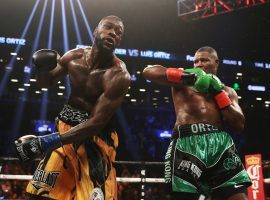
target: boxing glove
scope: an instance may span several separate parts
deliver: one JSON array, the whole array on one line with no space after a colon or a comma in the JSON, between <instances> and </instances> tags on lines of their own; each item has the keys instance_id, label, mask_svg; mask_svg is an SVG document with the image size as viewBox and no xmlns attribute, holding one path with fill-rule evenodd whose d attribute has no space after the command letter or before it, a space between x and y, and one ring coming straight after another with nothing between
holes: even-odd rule
<instances>
[{"instance_id":1,"label":"boxing glove","mask_svg":"<svg viewBox=\"0 0 270 200\"><path fill-rule=\"evenodd\" d=\"M184 69L180 68L167 68L166 71L167 80L171 82L178 83L183 83L185 85L193 85L195 82L197 78L197 75L194 73L186 73L185 74Z\"/></svg>"},{"instance_id":2,"label":"boxing glove","mask_svg":"<svg viewBox=\"0 0 270 200\"><path fill-rule=\"evenodd\" d=\"M219 109L223 109L231 105L232 103L229 97L225 91L223 90L225 86L220 80L218 77L212 74L207 74L198 78L194 85L194 88L198 91L202 93L210 92L213 96L214 95L215 102L216 102Z\"/></svg>"},{"instance_id":3,"label":"boxing glove","mask_svg":"<svg viewBox=\"0 0 270 200\"><path fill-rule=\"evenodd\" d=\"M199 92L201 93L205 93L208 92L210 86L211 80L212 77L208 74L200 76L199 76L194 84L194 88Z\"/></svg>"},{"instance_id":4,"label":"boxing glove","mask_svg":"<svg viewBox=\"0 0 270 200\"><path fill-rule=\"evenodd\" d=\"M201 93L205 93L208 92L213 94L217 94L218 93L224 88L224 84L218 79L218 77L212 74L204 74L206 75L202 75L198 76L198 77L194 85L194 88Z\"/></svg>"},{"instance_id":5,"label":"boxing glove","mask_svg":"<svg viewBox=\"0 0 270 200\"><path fill-rule=\"evenodd\" d=\"M15 141L16 148L17 154L19 158L22 162L26 162L31 161L47 152L51 151L58 148L62 146L60 139L59 133L56 133L58 132L43 136L27 135L22 137Z\"/></svg>"},{"instance_id":6,"label":"boxing glove","mask_svg":"<svg viewBox=\"0 0 270 200\"><path fill-rule=\"evenodd\" d=\"M212 74L207 74L211 77L210 80L210 87L212 91L210 91L214 94L215 94L219 93L222 89L223 90L225 86L220 80L218 77Z\"/></svg>"},{"instance_id":7,"label":"boxing glove","mask_svg":"<svg viewBox=\"0 0 270 200\"><path fill-rule=\"evenodd\" d=\"M212 74L211 73L212 77L210 80L210 87L212 94L213 92L214 98L215 100L219 108L219 109L223 109L231 105L232 103L229 97L225 91L223 90L225 86L220 80L218 77Z\"/></svg>"},{"instance_id":8,"label":"boxing glove","mask_svg":"<svg viewBox=\"0 0 270 200\"><path fill-rule=\"evenodd\" d=\"M198 77L202 76L206 74L201 68L189 68L191 69L186 69L185 68L184 73L191 74L197 74Z\"/></svg>"},{"instance_id":9,"label":"boxing glove","mask_svg":"<svg viewBox=\"0 0 270 200\"><path fill-rule=\"evenodd\" d=\"M32 57L32 61L35 66L37 70L37 72L41 73L44 72L48 72L55 68L57 65L57 60L58 54L56 51L47 49L41 49L34 53Z\"/></svg>"}]
</instances>

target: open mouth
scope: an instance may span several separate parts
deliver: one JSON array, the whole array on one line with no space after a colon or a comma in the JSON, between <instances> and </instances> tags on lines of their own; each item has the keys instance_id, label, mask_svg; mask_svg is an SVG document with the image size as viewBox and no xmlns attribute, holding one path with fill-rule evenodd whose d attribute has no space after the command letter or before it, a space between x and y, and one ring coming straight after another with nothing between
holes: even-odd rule
<instances>
[{"instance_id":1,"label":"open mouth","mask_svg":"<svg viewBox=\"0 0 270 200\"><path fill-rule=\"evenodd\" d=\"M113 46L114 44L114 40L111 38L106 38L105 41Z\"/></svg>"}]
</instances>

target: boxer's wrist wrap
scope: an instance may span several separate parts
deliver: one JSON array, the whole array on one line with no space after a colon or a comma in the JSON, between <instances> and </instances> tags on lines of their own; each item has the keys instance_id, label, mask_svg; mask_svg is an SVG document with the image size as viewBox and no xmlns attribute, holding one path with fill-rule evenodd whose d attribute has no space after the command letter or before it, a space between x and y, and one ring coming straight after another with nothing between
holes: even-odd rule
<instances>
[{"instance_id":1,"label":"boxer's wrist wrap","mask_svg":"<svg viewBox=\"0 0 270 200\"><path fill-rule=\"evenodd\" d=\"M167 80L171 82L178 83L181 81L181 76L183 75L184 71L183 69L169 68L167 68L166 71Z\"/></svg>"},{"instance_id":2,"label":"boxer's wrist wrap","mask_svg":"<svg viewBox=\"0 0 270 200\"><path fill-rule=\"evenodd\" d=\"M230 99L224 90L221 90L221 92L214 96L214 98L217 104L220 109L223 109L227 107L232 104L232 103Z\"/></svg>"},{"instance_id":3,"label":"boxer's wrist wrap","mask_svg":"<svg viewBox=\"0 0 270 200\"><path fill-rule=\"evenodd\" d=\"M57 132L47 135L38 137L40 138L39 139L41 146L42 150L46 152L49 151L51 151L58 148L62 146L62 142L61 142L59 133Z\"/></svg>"}]
</instances>

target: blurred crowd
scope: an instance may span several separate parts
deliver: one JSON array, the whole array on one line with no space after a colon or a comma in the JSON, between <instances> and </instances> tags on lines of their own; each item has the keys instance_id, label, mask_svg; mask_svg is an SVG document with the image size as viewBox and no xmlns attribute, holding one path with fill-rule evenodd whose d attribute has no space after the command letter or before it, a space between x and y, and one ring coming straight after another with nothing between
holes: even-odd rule
<instances>
[{"instance_id":1,"label":"blurred crowd","mask_svg":"<svg viewBox=\"0 0 270 200\"><path fill-rule=\"evenodd\" d=\"M143 194L145 200L165 200L170 199L169 192L169 188L167 188L165 184L155 183L146 183L142 185L140 183L136 183L118 182L118 200L137 200L142 199L141 196ZM0 193L0 199L11 199L15 200L20 199L25 199L25 191L28 181L16 180L0 180L0 186L1 184ZM32 174L33 169L29 167L27 168L23 168L18 161L11 161L13 162L8 162L4 164L2 162L1 174L12 174L21 175ZM139 166L135 166L120 164L116 165L117 171L117 177L125 177L136 178L141 177L141 169ZM162 171L162 166L156 167L150 170L151 166L146 173L147 177L161 178L162 174L161 169Z\"/></svg>"},{"instance_id":2,"label":"blurred crowd","mask_svg":"<svg viewBox=\"0 0 270 200\"><path fill-rule=\"evenodd\" d=\"M139 200L143 199L148 200L170 200L170 191L167 185L163 183L136 183L118 182L118 200ZM116 164L117 173L117 177L136 178L142 178L142 170L145 171L145 177L152 178L161 178L163 173L163 166L161 165L155 166L147 165L131 164ZM11 200L25 199L25 191L28 181L16 180L0 180L0 199L13 199ZM11 162L6 162L1 164L1 174L15 174L20 175L25 174L31 175L33 171L33 166L27 168L23 168L18 161L13 161ZM263 170L264 178L270 178L270 161L264 164ZM267 200L270 200L270 183L265 184L265 195Z\"/></svg>"}]
</instances>

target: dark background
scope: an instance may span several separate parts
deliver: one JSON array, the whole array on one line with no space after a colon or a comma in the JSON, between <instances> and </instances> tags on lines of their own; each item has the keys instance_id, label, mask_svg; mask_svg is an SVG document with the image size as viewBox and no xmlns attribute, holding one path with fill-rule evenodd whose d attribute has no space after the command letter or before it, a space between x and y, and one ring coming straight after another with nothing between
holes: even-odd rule
<instances>
[{"instance_id":1,"label":"dark background","mask_svg":"<svg viewBox=\"0 0 270 200\"><path fill-rule=\"evenodd\" d=\"M269 109L265 106L264 101L270 101L269 92L269 69L256 68L248 63L261 62L270 63L269 53L270 35L270 7L269 3L203 19L192 21L184 21L177 17L177 2L173 0L90 0L80 0L92 31L102 17L113 14L123 19L125 26L125 34L120 48L147 50L159 50L181 55L192 55L201 46L211 46L216 49L221 59L245 60L247 64L240 66L221 65L218 75L225 84L232 86L234 82L238 82L240 86L238 93L242 98L239 102L246 116L246 126L242 135L232 133L241 155L253 153L262 153L264 159L269 159L270 155L268 141ZM159 139L152 131L157 128L172 129L174 118L169 88L147 83L136 71L141 71L149 64L159 63L168 66L192 67L192 63L183 60L169 61L157 59L134 58L119 56L126 62L129 72L137 75L137 81L132 82L130 91L131 97L127 97L118 114L118 118L124 117L118 125L121 145L118 160L129 159L162 160L164 152L169 139ZM22 101L20 97L21 93L17 91L18 85L23 84L23 66L30 64L31 54L37 28L44 1L40 1L38 7L25 38L27 42L27 46L22 46L17 56L23 57L24 61L16 61L9 79L18 77L19 81L16 87L9 82L5 88L5 92L0 99L0 156L14 156L12 149L12 142L19 136L33 132L33 126L32 121L38 119L41 105L41 97L34 93L36 86L31 86L24 106L21 122L16 133L11 133L16 112L18 103ZM20 38L32 9L36 1L32 0L10 0L1 2L0 9L0 37L9 37ZM52 48L63 54L64 50L63 46L61 1L55 1L55 12ZM56 87L49 90L48 112L47 119L53 121L66 99L56 95ZM75 48L77 43L69 1L65 0L65 7L69 44L69 49ZM45 15L39 42L38 49L47 47L50 17L52 1L49 0ZM10 53L15 50L15 45L0 44L0 56L3 60L0 64L0 80L5 75L7 64L11 58ZM80 13L77 1L73 1L83 44L92 45ZM266 92L254 92L246 90L249 84L266 86ZM146 88L147 92L143 94L137 91L141 88ZM244 75L236 80L236 75L239 71ZM137 98L137 103L131 103L130 98ZM165 102L163 96L169 96L169 101ZM160 93L154 93L155 89L161 89ZM256 97L261 97L263 101L256 101ZM152 104L156 101L157 105Z\"/></svg>"}]
</instances>

